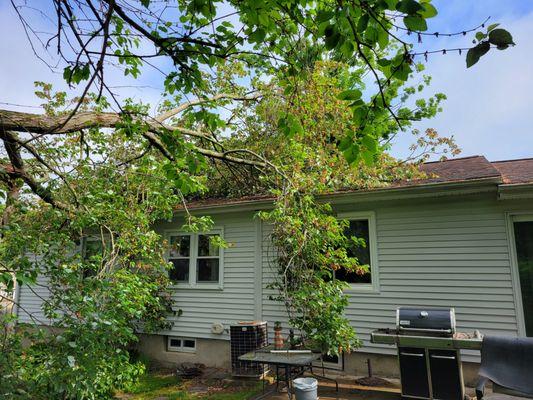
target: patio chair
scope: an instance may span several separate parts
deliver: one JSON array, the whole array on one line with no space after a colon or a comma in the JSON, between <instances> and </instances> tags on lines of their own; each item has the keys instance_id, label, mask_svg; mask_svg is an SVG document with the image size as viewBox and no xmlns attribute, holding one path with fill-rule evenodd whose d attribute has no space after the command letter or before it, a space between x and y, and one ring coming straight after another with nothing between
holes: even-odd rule
<instances>
[{"instance_id":1,"label":"patio chair","mask_svg":"<svg viewBox=\"0 0 533 400\"><path fill-rule=\"evenodd\" d=\"M533 338L524 338L497 336L484 336L481 351L481 364L479 372L479 380L476 390L476 394L477 400L485 399L488 400L513 400L523 398L533 398ZM491 381L493 385L493 393L484 397L484 391L487 381Z\"/></svg>"}]
</instances>

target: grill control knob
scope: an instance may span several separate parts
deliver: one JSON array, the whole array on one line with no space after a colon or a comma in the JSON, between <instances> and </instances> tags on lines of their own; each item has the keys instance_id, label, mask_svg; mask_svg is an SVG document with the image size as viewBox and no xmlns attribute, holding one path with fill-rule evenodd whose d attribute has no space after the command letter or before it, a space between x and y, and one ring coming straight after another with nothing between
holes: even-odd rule
<instances>
[{"instance_id":1,"label":"grill control knob","mask_svg":"<svg viewBox=\"0 0 533 400\"><path fill-rule=\"evenodd\" d=\"M428 312L426 311L421 311L420 314L421 317L424 318L428 317Z\"/></svg>"}]
</instances>

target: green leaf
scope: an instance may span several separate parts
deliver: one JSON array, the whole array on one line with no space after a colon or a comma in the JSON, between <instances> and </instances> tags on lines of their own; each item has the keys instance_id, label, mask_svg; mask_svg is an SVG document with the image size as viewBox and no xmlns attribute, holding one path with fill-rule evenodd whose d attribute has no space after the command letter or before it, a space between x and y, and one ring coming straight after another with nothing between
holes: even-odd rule
<instances>
[{"instance_id":1,"label":"green leaf","mask_svg":"<svg viewBox=\"0 0 533 400\"><path fill-rule=\"evenodd\" d=\"M485 40L484 39L488 36L485 33L481 32L477 32L475 35L475 38L479 41Z\"/></svg>"},{"instance_id":2,"label":"green leaf","mask_svg":"<svg viewBox=\"0 0 533 400\"><path fill-rule=\"evenodd\" d=\"M499 47L501 46L505 46L506 47L510 45L514 45L513 39L512 36L507 30L503 29L493 29L489 34L489 42Z\"/></svg>"},{"instance_id":3,"label":"green leaf","mask_svg":"<svg viewBox=\"0 0 533 400\"><path fill-rule=\"evenodd\" d=\"M378 30L376 27L372 26L368 26L366 31L365 33L365 37L368 44L372 45L376 43L378 41L379 37Z\"/></svg>"},{"instance_id":4,"label":"green leaf","mask_svg":"<svg viewBox=\"0 0 533 400\"><path fill-rule=\"evenodd\" d=\"M373 137L369 135L366 135L361 138L361 144L363 144L369 152L373 153L377 153L378 149L378 145L377 140Z\"/></svg>"},{"instance_id":5,"label":"green leaf","mask_svg":"<svg viewBox=\"0 0 533 400\"><path fill-rule=\"evenodd\" d=\"M406 27L407 28L412 31L426 31L427 29L427 24L424 18L416 16L406 16L408 17L404 17L403 21Z\"/></svg>"},{"instance_id":6,"label":"green leaf","mask_svg":"<svg viewBox=\"0 0 533 400\"><path fill-rule=\"evenodd\" d=\"M467 68L471 67L472 66L478 62L480 58L490 50L490 46L489 42L485 41L480 43L474 47L468 50L466 58L466 62Z\"/></svg>"},{"instance_id":7,"label":"green leaf","mask_svg":"<svg viewBox=\"0 0 533 400\"><path fill-rule=\"evenodd\" d=\"M413 0L402 0L396 5L396 9L401 12L409 15L413 15L420 11L423 11L423 8L417 1Z\"/></svg>"},{"instance_id":8,"label":"green leaf","mask_svg":"<svg viewBox=\"0 0 533 400\"><path fill-rule=\"evenodd\" d=\"M322 10L317 13L316 20L319 23L326 21L329 21L335 14L331 11L326 11Z\"/></svg>"},{"instance_id":9,"label":"green leaf","mask_svg":"<svg viewBox=\"0 0 533 400\"><path fill-rule=\"evenodd\" d=\"M487 33L489 33L501 24L498 23L496 23L489 25L487 28Z\"/></svg>"},{"instance_id":10,"label":"green leaf","mask_svg":"<svg viewBox=\"0 0 533 400\"><path fill-rule=\"evenodd\" d=\"M346 150L352 145L353 141L351 134L347 134L340 142L338 146L338 147L340 151L344 151Z\"/></svg>"},{"instance_id":11,"label":"green leaf","mask_svg":"<svg viewBox=\"0 0 533 400\"><path fill-rule=\"evenodd\" d=\"M435 17L438 13L437 9L431 4L429 3L423 3L422 5L423 9L419 11L418 10L418 14L427 19L427 18L431 18Z\"/></svg>"},{"instance_id":12,"label":"green leaf","mask_svg":"<svg viewBox=\"0 0 533 400\"><path fill-rule=\"evenodd\" d=\"M351 90L346 90L338 94L337 97L340 100L357 100L361 98L362 94L361 90L355 89L349 89Z\"/></svg>"},{"instance_id":13,"label":"green leaf","mask_svg":"<svg viewBox=\"0 0 533 400\"><path fill-rule=\"evenodd\" d=\"M367 116L368 112L368 108L365 106L361 106L363 107L358 107L353 110L353 120L356 124L360 126L364 121Z\"/></svg>"},{"instance_id":14,"label":"green leaf","mask_svg":"<svg viewBox=\"0 0 533 400\"><path fill-rule=\"evenodd\" d=\"M253 43L262 43L264 40L266 36L266 33L264 29L260 28L257 29L249 35L249 41Z\"/></svg>"},{"instance_id":15,"label":"green leaf","mask_svg":"<svg viewBox=\"0 0 533 400\"><path fill-rule=\"evenodd\" d=\"M325 30L324 35L325 33L325 43L326 49L331 50L336 47L339 41L340 37L340 35L337 29L334 25L329 25Z\"/></svg>"},{"instance_id":16,"label":"green leaf","mask_svg":"<svg viewBox=\"0 0 533 400\"><path fill-rule=\"evenodd\" d=\"M343 154L345 158L349 164L353 164L359 157L360 149L358 145L354 143L344 151L343 150Z\"/></svg>"},{"instance_id":17,"label":"green leaf","mask_svg":"<svg viewBox=\"0 0 533 400\"><path fill-rule=\"evenodd\" d=\"M369 20L369 15L367 14L363 14L359 19L358 21L357 28L358 33L362 33L363 32L367 29Z\"/></svg>"},{"instance_id":18,"label":"green leaf","mask_svg":"<svg viewBox=\"0 0 533 400\"><path fill-rule=\"evenodd\" d=\"M389 42L389 34L386 30L378 28L378 42L381 49L385 49Z\"/></svg>"}]
</instances>

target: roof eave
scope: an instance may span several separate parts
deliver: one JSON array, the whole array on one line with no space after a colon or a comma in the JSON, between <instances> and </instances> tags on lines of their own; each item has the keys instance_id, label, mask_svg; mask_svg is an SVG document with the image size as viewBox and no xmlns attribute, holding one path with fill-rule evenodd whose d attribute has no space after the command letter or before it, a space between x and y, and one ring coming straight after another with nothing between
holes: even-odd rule
<instances>
[{"instance_id":1,"label":"roof eave","mask_svg":"<svg viewBox=\"0 0 533 400\"><path fill-rule=\"evenodd\" d=\"M343 204L356 202L375 201L381 201L405 199L420 198L428 198L492 192L497 192L499 183L501 185L501 177L497 176L490 177L451 182L440 182L398 187L387 187L375 189L357 190L320 195L318 198L325 202L330 202L334 204ZM207 204L193 205L189 206L189 211L199 212L200 211L208 211L211 213L236 212L253 211L263 210L271 208L274 202L274 198L263 198L259 200L250 199L242 201L230 202L215 204Z\"/></svg>"},{"instance_id":2,"label":"roof eave","mask_svg":"<svg viewBox=\"0 0 533 400\"><path fill-rule=\"evenodd\" d=\"M512 184L500 184L498 187L498 200L512 200L529 199L533 198L533 183L514 183Z\"/></svg>"}]
</instances>

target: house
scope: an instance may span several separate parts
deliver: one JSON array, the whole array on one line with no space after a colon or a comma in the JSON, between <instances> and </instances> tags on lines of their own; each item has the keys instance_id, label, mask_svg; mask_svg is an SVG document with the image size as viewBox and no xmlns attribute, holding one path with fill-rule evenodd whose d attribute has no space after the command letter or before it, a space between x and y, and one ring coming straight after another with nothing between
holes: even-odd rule
<instances>
[{"instance_id":1,"label":"house","mask_svg":"<svg viewBox=\"0 0 533 400\"><path fill-rule=\"evenodd\" d=\"M397 375L395 348L368 342L371 330L395 326L395 309L399 306L455 306L458 331L471 332L476 329L491 334L533 336L533 159L490 162L481 155L421 165L428 174L428 179L400 183L386 188L343 192L323 196L323 200L331 202L338 216L357 223L367 235L371 273L365 281L351 283L348 292L350 299L347 315L364 343L361 349L331 362L330 366L361 374L366 372L365 360L370 357L375 374ZM176 281L175 306L183 310L170 331L143 336L140 345L142 351L161 363L195 361L221 366L229 366L229 343L228 326L238 321L266 320L271 328L278 319L287 327L283 306L269 299L270 290L266 286L272 275L272 250L268 239L269 227L253 217L257 211L271 207L272 199L265 197L226 200L208 200L190 205L194 213L212 216L216 224L212 232L197 234L178 232L179 223L163 222L157 228L172 242L180 241L182 251L168 254L175 267L170 276ZM42 319L39 296L46 297L46 289L40 286L33 288L21 287L17 295L22 306L18 311L21 322L31 322L30 313ZM463 357L467 379L474 377L479 355L467 352ZM210 249L206 234L221 236L233 246L219 251Z\"/></svg>"}]
</instances>

